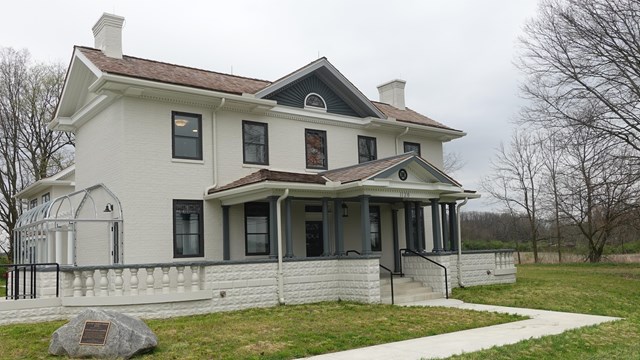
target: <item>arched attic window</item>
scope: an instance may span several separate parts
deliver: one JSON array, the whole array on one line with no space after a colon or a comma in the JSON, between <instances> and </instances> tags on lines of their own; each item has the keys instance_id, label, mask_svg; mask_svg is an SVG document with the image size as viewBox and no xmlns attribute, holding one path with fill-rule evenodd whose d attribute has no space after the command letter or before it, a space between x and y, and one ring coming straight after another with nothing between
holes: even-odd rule
<instances>
[{"instance_id":1,"label":"arched attic window","mask_svg":"<svg viewBox=\"0 0 640 360\"><path fill-rule=\"evenodd\" d=\"M327 110L326 106L326 102L324 100L319 94L315 93L309 93L305 98L304 105L305 109L309 109L316 110L325 111Z\"/></svg>"}]
</instances>

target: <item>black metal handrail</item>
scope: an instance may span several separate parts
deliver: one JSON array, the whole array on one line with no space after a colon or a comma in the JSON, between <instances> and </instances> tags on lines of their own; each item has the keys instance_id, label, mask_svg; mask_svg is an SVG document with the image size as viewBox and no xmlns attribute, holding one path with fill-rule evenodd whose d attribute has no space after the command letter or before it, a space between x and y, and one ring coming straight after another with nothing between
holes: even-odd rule
<instances>
[{"instance_id":1,"label":"black metal handrail","mask_svg":"<svg viewBox=\"0 0 640 360\"><path fill-rule=\"evenodd\" d=\"M5 274L6 281L5 294L5 299L11 299L15 300L28 298L35 299L37 295L37 272L39 267L54 266L56 267L56 297L59 297L59 279L60 267L58 263L34 263L30 264L0 264L0 266L9 269ZM27 270L29 273L29 291L27 291ZM22 284L22 293L20 290Z\"/></svg>"},{"instance_id":2,"label":"black metal handrail","mask_svg":"<svg viewBox=\"0 0 640 360\"><path fill-rule=\"evenodd\" d=\"M443 265L439 263L428 258L422 254L419 253L413 250L404 248L405 249L399 249L400 257L400 262L402 262L402 253L404 252L408 252L420 257L444 269L445 295L446 299L448 299L448 283L447 268ZM402 265L400 263L400 269L402 269Z\"/></svg>"},{"instance_id":3,"label":"black metal handrail","mask_svg":"<svg viewBox=\"0 0 640 360\"><path fill-rule=\"evenodd\" d=\"M391 297L392 305L396 304L395 303L394 298L394 292L393 275L398 275L385 266L379 263L379 267L389 272L390 276ZM351 253L355 253L359 255L361 255L360 251L354 250L349 250L344 253L348 256Z\"/></svg>"}]
</instances>

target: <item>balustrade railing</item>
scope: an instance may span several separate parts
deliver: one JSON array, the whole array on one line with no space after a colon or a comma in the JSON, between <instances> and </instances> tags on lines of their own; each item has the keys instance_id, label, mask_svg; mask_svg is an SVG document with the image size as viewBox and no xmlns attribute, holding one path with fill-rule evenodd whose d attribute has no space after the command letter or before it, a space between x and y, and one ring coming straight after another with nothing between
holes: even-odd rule
<instances>
[{"instance_id":1,"label":"balustrade railing","mask_svg":"<svg viewBox=\"0 0 640 360\"><path fill-rule=\"evenodd\" d=\"M101 266L93 268L87 267L82 267L78 269L60 269L64 273L71 274L73 278L71 282L71 297L88 297L131 296L138 296L162 294L193 292L202 290L202 283L200 278L201 266L195 265L161 264L150 266L145 265L105 267ZM185 269L189 270L185 277Z\"/></svg>"}]
</instances>

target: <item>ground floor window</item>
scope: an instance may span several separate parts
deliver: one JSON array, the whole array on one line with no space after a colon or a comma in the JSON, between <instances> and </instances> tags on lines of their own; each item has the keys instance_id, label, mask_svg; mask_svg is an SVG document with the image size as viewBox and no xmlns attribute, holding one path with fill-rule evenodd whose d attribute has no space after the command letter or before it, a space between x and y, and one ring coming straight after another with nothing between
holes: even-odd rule
<instances>
[{"instance_id":1,"label":"ground floor window","mask_svg":"<svg viewBox=\"0 0 640 360\"><path fill-rule=\"evenodd\" d=\"M204 256L203 228L203 201L199 200L173 200L174 224L174 257L200 257Z\"/></svg>"},{"instance_id":2,"label":"ground floor window","mask_svg":"<svg viewBox=\"0 0 640 360\"><path fill-rule=\"evenodd\" d=\"M245 255L267 255L270 253L269 224L269 203L245 203Z\"/></svg>"},{"instance_id":3,"label":"ground floor window","mask_svg":"<svg viewBox=\"0 0 640 360\"><path fill-rule=\"evenodd\" d=\"M381 251L381 243L380 210L380 206L371 206L369 210L370 223L371 243L371 251Z\"/></svg>"}]
</instances>

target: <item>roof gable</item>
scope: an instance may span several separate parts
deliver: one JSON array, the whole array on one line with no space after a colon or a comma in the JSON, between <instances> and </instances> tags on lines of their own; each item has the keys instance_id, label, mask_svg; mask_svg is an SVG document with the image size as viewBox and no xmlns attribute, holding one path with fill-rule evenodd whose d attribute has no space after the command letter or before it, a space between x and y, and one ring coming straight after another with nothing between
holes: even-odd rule
<instances>
[{"instance_id":1,"label":"roof gable","mask_svg":"<svg viewBox=\"0 0 640 360\"><path fill-rule=\"evenodd\" d=\"M351 113L351 111L360 117L367 117L386 118L384 114L377 108L343 75L325 58L323 57L295 71L272 83L254 94L258 98L272 99L280 95L286 103L282 105L294 106L298 105L290 105L290 103L298 104L298 99L302 95L295 92L305 91L306 88L315 84L319 88L324 85L338 101L334 104L333 112L342 111ZM328 99L325 98L330 113ZM284 99L290 99L288 102ZM341 106L337 106L339 102Z\"/></svg>"},{"instance_id":2,"label":"roof gable","mask_svg":"<svg viewBox=\"0 0 640 360\"><path fill-rule=\"evenodd\" d=\"M288 106L301 108L305 108L305 99L309 94L314 93L321 96L325 102L327 112L337 114L351 116L361 116L338 95L314 73L306 77L293 82L264 98L276 100L278 104Z\"/></svg>"}]
</instances>

